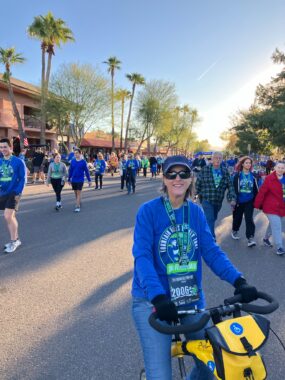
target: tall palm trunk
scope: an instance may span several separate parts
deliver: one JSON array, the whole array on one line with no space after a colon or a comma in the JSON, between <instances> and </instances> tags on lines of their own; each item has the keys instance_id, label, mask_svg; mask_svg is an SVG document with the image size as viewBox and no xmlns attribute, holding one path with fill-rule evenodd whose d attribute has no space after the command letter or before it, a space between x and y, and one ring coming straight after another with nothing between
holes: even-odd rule
<instances>
[{"instance_id":1,"label":"tall palm trunk","mask_svg":"<svg viewBox=\"0 0 285 380\"><path fill-rule=\"evenodd\" d=\"M9 95L13 110L13 112L16 118L18 127L18 131L20 139L20 148L23 149L24 147L24 141L25 135L23 127L21 118L19 112L17 108L15 99L12 87L10 80L10 76L8 73L8 87Z\"/></svg>"},{"instance_id":2,"label":"tall palm trunk","mask_svg":"<svg viewBox=\"0 0 285 380\"><path fill-rule=\"evenodd\" d=\"M112 127L112 151L116 150L115 149L115 139L114 122L114 72L112 69L111 74L111 115L112 121L111 119Z\"/></svg>"},{"instance_id":3,"label":"tall palm trunk","mask_svg":"<svg viewBox=\"0 0 285 380\"><path fill-rule=\"evenodd\" d=\"M48 58L46 74L45 80L46 92L48 91L50 77L51 69L51 64L53 52L52 51L48 51Z\"/></svg>"},{"instance_id":4,"label":"tall palm trunk","mask_svg":"<svg viewBox=\"0 0 285 380\"><path fill-rule=\"evenodd\" d=\"M126 128L125 135L125 139L124 148L125 152L126 152L128 144L128 134L130 122L132 106L135 90L135 82L132 87L132 93L130 101L129 110L128 115Z\"/></svg>"},{"instance_id":5,"label":"tall palm trunk","mask_svg":"<svg viewBox=\"0 0 285 380\"><path fill-rule=\"evenodd\" d=\"M121 108L121 125L120 142L120 150L122 150L123 134L124 118L124 110L125 98L123 95L122 99Z\"/></svg>"},{"instance_id":6,"label":"tall palm trunk","mask_svg":"<svg viewBox=\"0 0 285 380\"><path fill-rule=\"evenodd\" d=\"M46 121L46 93L45 74L45 55L46 47L44 43L42 43L42 64L41 83L41 120L40 139L40 144L44 144L46 143L45 139Z\"/></svg>"}]
</instances>

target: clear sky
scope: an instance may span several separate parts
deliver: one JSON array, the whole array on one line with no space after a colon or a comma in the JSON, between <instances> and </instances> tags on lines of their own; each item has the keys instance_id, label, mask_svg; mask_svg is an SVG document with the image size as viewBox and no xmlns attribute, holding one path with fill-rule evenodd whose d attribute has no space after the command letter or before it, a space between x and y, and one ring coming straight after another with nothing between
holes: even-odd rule
<instances>
[{"instance_id":1,"label":"clear sky","mask_svg":"<svg viewBox=\"0 0 285 380\"><path fill-rule=\"evenodd\" d=\"M26 30L34 16L52 11L55 17L62 17L74 33L77 43L70 43L57 50L53 62L53 71L62 63L73 62L92 63L103 71L107 69L101 62L114 55L122 61L122 70L116 74L117 85L128 86L125 73L138 72L148 79L164 79L175 83L180 102L197 108L202 120L197 132L200 138L206 138L215 146L220 145L219 134L230 126L228 117L238 109L249 106L253 100L255 87L260 82L266 83L279 68L271 63L270 57L276 46L285 51L285 0L277 0L130 0L49 0L7 1L1 0L0 47L13 46L27 58L27 63L13 68L13 74L16 78L36 84L40 82L41 64L40 43L27 37Z\"/></svg>"}]
</instances>

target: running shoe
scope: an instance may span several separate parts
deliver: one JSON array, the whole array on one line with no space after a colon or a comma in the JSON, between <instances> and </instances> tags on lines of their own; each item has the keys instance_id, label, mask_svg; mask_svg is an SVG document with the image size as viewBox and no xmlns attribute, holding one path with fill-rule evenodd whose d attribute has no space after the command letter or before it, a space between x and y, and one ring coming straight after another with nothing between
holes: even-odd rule
<instances>
[{"instance_id":1,"label":"running shoe","mask_svg":"<svg viewBox=\"0 0 285 380\"><path fill-rule=\"evenodd\" d=\"M281 247L277 249L276 254L281 256L285 254L285 250Z\"/></svg>"},{"instance_id":2,"label":"running shoe","mask_svg":"<svg viewBox=\"0 0 285 380\"><path fill-rule=\"evenodd\" d=\"M11 241L9 245L8 245L4 251L6 253L11 253L15 251L21 244L21 241L19 240L14 240L16 241Z\"/></svg>"},{"instance_id":3,"label":"running shoe","mask_svg":"<svg viewBox=\"0 0 285 380\"><path fill-rule=\"evenodd\" d=\"M240 238L240 236L239 236L237 231L232 231L231 235L234 240L239 240Z\"/></svg>"},{"instance_id":4,"label":"running shoe","mask_svg":"<svg viewBox=\"0 0 285 380\"><path fill-rule=\"evenodd\" d=\"M60 210L60 206L58 204L55 208L56 211L59 211Z\"/></svg>"},{"instance_id":5,"label":"running shoe","mask_svg":"<svg viewBox=\"0 0 285 380\"><path fill-rule=\"evenodd\" d=\"M80 207L76 207L74 210L75 213L76 211L76 213L80 212Z\"/></svg>"},{"instance_id":6,"label":"running shoe","mask_svg":"<svg viewBox=\"0 0 285 380\"><path fill-rule=\"evenodd\" d=\"M266 239L265 237L263 240L264 247L265 246L272 248L273 246L268 238Z\"/></svg>"},{"instance_id":7,"label":"running shoe","mask_svg":"<svg viewBox=\"0 0 285 380\"><path fill-rule=\"evenodd\" d=\"M248 239L248 247L252 247L256 246L256 242L254 241L253 237L252 237Z\"/></svg>"},{"instance_id":8,"label":"running shoe","mask_svg":"<svg viewBox=\"0 0 285 380\"><path fill-rule=\"evenodd\" d=\"M11 240L10 242L5 244L4 247L5 250L8 246L11 246L9 245L13 242ZM16 239L16 241L20 242L19 246L20 244L21 246L21 241L19 240L21 239Z\"/></svg>"}]
</instances>

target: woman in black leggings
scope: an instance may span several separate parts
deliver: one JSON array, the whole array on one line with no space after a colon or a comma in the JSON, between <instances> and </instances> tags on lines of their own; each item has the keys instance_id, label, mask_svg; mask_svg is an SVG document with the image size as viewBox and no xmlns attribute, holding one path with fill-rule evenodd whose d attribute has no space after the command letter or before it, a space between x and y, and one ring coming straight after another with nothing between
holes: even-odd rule
<instances>
[{"instance_id":1,"label":"woman in black leggings","mask_svg":"<svg viewBox=\"0 0 285 380\"><path fill-rule=\"evenodd\" d=\"M50 183L51 184L56 195L56 204L55 208L57 212L58 211L62 208L61 199L61 192L64 186L67 174L67 170L66 165L62 162L61 161L61 157L59 153L55 153L57 154L54 154L54 161L50 163L47 175L47 181L46 183L48 187Z\"/></svg>"}]
</instances>

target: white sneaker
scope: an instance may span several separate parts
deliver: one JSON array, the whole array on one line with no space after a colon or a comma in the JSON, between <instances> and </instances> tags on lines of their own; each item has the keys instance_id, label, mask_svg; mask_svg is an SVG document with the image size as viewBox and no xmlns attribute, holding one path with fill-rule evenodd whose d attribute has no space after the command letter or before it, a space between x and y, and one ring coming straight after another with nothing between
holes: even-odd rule
<instances>
[{"instance_id":1,"label":"white sneaker","mask_svg":"<svg viewBox=\"0 0 285 380\"><path fill-rule=\"evenodd\" d=\"M75 212L77 213L80 212L80 207L76 207L74 211Z\"/></svg>"},{"instance_id":2,"label":"white sneaker","mask_svg":"<svg viewBox=\"0 0 285 380\"><path fill-rule=\"evenodd\" d=\"M276 254L280 256L284 255L285 254L285 250L281 247L277 249Z\"/></svg>"},{"instance_id":3,"label":"white sneaker","mask_svg":"<svg viewBox=\"0 0 285 380\"><path fill-rule=\"evenodd\" d=\"M18 240L10 242L9 244L4 251L6 253L11 253L15 251L21 244L21 242L18 238Z\"/></svg>"},{"instance_id":4,"label":"white sneaker","mask_svg":"<svg viewBox=\"0 0 285 380\"><path fill-rule=\"evenodd\" d=\"M13 242L11 240L10 242L5 244L4 247L5 250L8 246L11 246L9 245ZM21 246L21 242L19 238L15 240L20 242L19 246L20 244Z\"/></svg>"},{"instance_id":5,"label":"white sneaker","mask_svg":"<svg viewBox=\"0 0 285 380\"><path fill-rule=\"evenodd\" d=\"M231 235L234 240L239 240L240 238L240 236L239 236L237 231L232 231Z\"/></svg>"},{"instance_id":6,"label":"white sneaker","mask_svg":"<svg viewBox=\"0 0 285 380\"><path fill-rule=\"evenodd\" d=\"M252 237L248 239L248 247L251 247L256 246L256 242L254 241Z\"/></svg>"}]
</instances>

